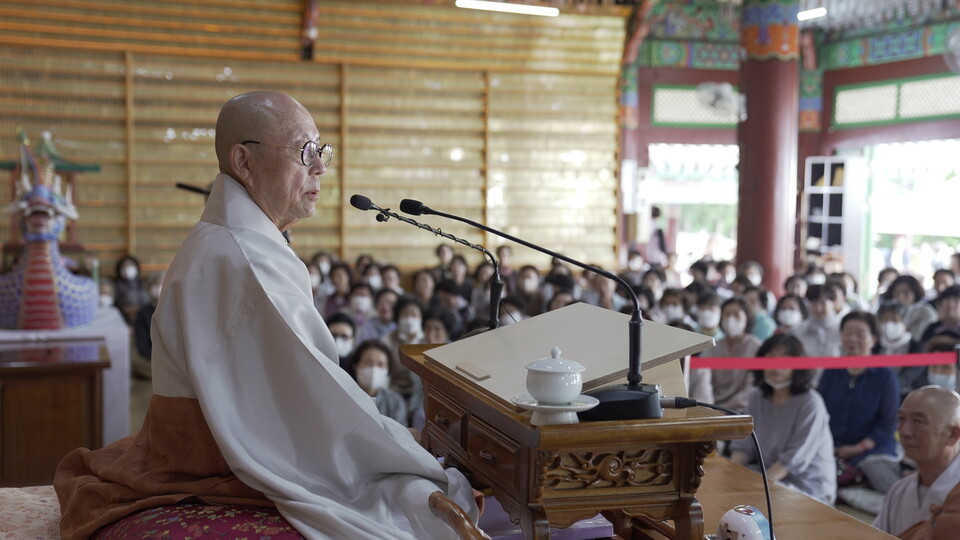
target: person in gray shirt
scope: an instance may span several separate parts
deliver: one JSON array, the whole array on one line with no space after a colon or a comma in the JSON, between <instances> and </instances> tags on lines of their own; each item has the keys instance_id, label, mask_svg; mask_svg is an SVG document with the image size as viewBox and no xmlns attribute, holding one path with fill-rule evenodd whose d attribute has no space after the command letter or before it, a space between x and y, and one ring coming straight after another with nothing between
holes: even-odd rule
<instances>
[{"instance_id":1,"label":"person in gray shirt","mask_svg":"<svg viewBox=\"0 0 960 540\"><path fill-rule=\"evenodd\" d=\"M754 372L756 387L749 393L746 412L753 416L755 429L769 479L793 488L829 505L834 503L837 493L836 463L833 454L833 440L829 425L829 415L822 398L812 387L813 374L811 370L769 369ZM781 357L804 356L803 346L797 338L788 334L777 334L765 341L757 351L757 357ZM760 468L751 438L731 442L731 461L756 469Z\"/></svg>"}]
</instances>

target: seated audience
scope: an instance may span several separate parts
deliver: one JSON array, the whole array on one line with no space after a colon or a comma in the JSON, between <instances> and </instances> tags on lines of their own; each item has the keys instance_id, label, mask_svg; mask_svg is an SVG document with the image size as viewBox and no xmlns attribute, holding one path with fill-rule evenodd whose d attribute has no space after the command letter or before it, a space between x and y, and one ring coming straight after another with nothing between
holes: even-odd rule
<instances>
[{"instance_id":1,"label":"seated audience","mask_svg":"<svg viewBox=\"0 0 960 540\"><path fill-rule=\"evenodd\" d=\"M326 318L348 307L349 303L348 297L353 283L353 273L349 265L341 262L332 264L329 274L329 279L332 286L332 290L326 297L321 311L321 315Z\"/></svg>"},{"instance_id":2,"label":"seated audience","mask_svg":"<svg viewBox=\"0 0 960 540\"><path fill-rule=\"evenodd\" d=\"M396 292L391 289L382 288L375 294L374 307L376 313L375 317L368 319L360 329L357 335L357 341L362 342L370 340L381 340L391 333L398 327L394 315L394 308L398 300L398 296Z\"/></svg>"},{"instance_id":3,"label":"seated audience","mask_svg":"<svg viewBox=\"0 0 960 540\"><path fill-rule=\"evenodd\" d=\"M380 266L377 264L372 262L365 266L361 275L361 281L369 286L372 292L375 294L379 292L383 285L383 281Z\"/></svg>"},{"instance_id":4,"label":"seated audience","mask_svg":"<svg viewBox=\"0 0 960 540\"><path fill-rule=\"evenodd\" d=\"M722 358L742 358L753 357L761 344L759 340L749 333L752 322L748 315L745 301L738 296L724 302L721 311L721 320L720 325L723 329L723 337L716 342L716 346L701 353L701 357ZM712 369L712 386L716 405L743 412L746 405L748 393L752 385L750 371L735 369Z\"/></svg>"},{"instance_id":5,"label":"seated audience","mask_svg":"<svg viewBox=\"0 0 960 540\"><path fill-rule=\"evenodd\" d=\"M413 293L416 298L425 309L429 311L440 307L438 296L436 294L436 286L437 282L433 274L430 270L420 270L414 273L413 280Z\"/></svg>"},{"instance_id":6,"label":"seated audience","mask_svg":"<svg viewBox=\"0 0 960 540\"><path fill-rule=\"evenodd\" d=\"M645 268L645 262L642 255L638 249L632 249L628 251L626 268L618 274L622 279L632 286L637 286L641 284Z\"/></svg>"},{"instance_id":7,"label":"seated audience","mask_svg":"<svg viewBox=\"0 0 960 540\"><path fill-rule=\"evenodd\" d=\"M469 267L464 257L460 255L455 255L450 263L450 270L451 280L456 286L456 290L466 304L470 303L473 288L472 279L468 277Z\"/></svg>"},{"instance_id":8,"label":"seated audience","mask_svg":"<svg viewBox=\"0 0 960 540\"><path fill-rule=\"evenodd\" d=\"M525 315L528 317L533 317L542 313L546 302L541 287L541 281L539 272L533 265L526 265L521 267L517 283L518 290L514 296L521 299L526 304Z\"/></svg>"},{"instance_id":9,"label":"seated audience","mask_svg":"<svg viewBox=\"0 0 960 540\"><path fill-rule=\"evenodd\" d=\"M516 271L512 265L512 247L505 244L498 246L495 252L498 260L501 277L505 287L504 292L505 295L515 292L518 285Z\"/></svg>"},{"instance_id":10,"label":"seated audience","mask_svg":"<svg viewBox=\"0 0 960 540\"><path fill-rule=\"evenodd\" d=\"M117 261L116 266L115 289L115 304L120 310L128 324L132 324L138 310L150 302L146 284L141 277L139 260L130 255L126 255Z\"/></svg>"},{"instance_id":11,"label":"seated audience","mask_svg":"<svg viewBox=\"0 0 960 540\"><path fill-rule=\"evenodd\" d=\"M932 299L934 298L945 289L956 284L957 277L950 269L942 268L935 271L933 277L933 288L927 296Z\"/></svg>"},{"instance_id":12,"label":"seated audience","mask_svg":"<svg viewBox=\"0 0 960 540\"><path fill-rule=\"evenodd\" d=\"M615 311L619 311L623 306L628 304L628 301L618 293L619 286L617 282L600 274L584 270L584 274L588 281L588 288L582 291L581 301L603 308Z\"/></svg>"},{"instance_id":13,"label":"seated audience","mask_svg":"<svg viewBox=\"0 0 960 540\"><path fill-rule=\"evenodd\" d=\"M778 325L776 331L778 333L790 333L800 325L808 316L808 312L807 305L803 298L794 294L785 294L777 303L774 309L774 318Z\"/></svg>"},{"instance_id":14,"label":"seated audience","mask_svg":"<svg viewBox=\"0 0 960 540\"><path fill-rule=\"evenodd\" d=\"M425 343L434 344L445 344L451 342L453 338L456 322L455 317L447 311L442 309L427 311L423 321L423 328L425 339Z\"/></svg>"},{"instance_id":15,"label":"seated audience","mask_svg":"<svg viewBox=\"0 0 960 540\"><path fill-rule=\"evenodd\" d=\"M852 310L846 299L846 288L843 281L830 278L825 285L834 292L834 298L832 301L832 307L837 320L841 319Z\"/></svg>"},{"instance_id":16,"label":"seated audience","mask_svg":"<svg viewBox=\"0 0 960 540\"><path fill-rule=\"evenodd\" d=\"M404 290L401 285L401 275L399 269L394 265L388 264L381 267L381 275L383 288L386 288L394 291L398 296L404 294Z\"/></svg>"},{"instance_id":17,"label":"seated audience","mask_svg":"<svg viewBox=\"0 0 960 540\"><path fill-rule=\"evenodd\" d=\"M901 404L898 416L898 431L905 453L917 466L916 472L896 482L887 493L880 511L873 522L874 526L890 534L904 538L929 540L935 536L906 534L912 527L931 518L932 511L939 513L946 496L960 484L960 402L960 396L955 392L946 389L929 386L912 391ZM955 538L957 533L955 528L950 536L945 535L938 538Z\"/></svg>"},{"instance_id":18,"label":"seated audience","mask_svg":"<svg viewBox=\"0 0 960 540\"><path fill-rule=\"evenodd\" d=\"M456 322L456 326L454 332L454 339L457 339L464 331L469 322L473 320L474 314L472 308L464 298L459 293L458 288L452 278L439 283L436 289L436 294L439 301L440 308L445 310L454 315Z\"/></svg>"},{"instance_id":19,"label":"seated audience","mask_svg":"<svg viewBox=\"0 0 960 540\"><path fill-rule=\"evenodd\" d=\"M692 328L696 325L695 321L687 315L684 303L684 297L682 289L670 288L664 291L659 304L660 312L663 318L662 323L669 324L675 322L680 322Z\"/></svg>"},{"instance_id":20,"label":"seated audience","mask_svg":"<svg viewBox=\"0 0 960 540\"><path fill-rule=\"evenodd\" d=\"M390 380L390 366L395 363L392 359L393 354L385 344L376 340L369 340L361 343L353 354L351 360L351 368L352 374L360 388L373 398L379 412L405 426L409 426L408 412L406 402L400 395L389 388Z\"/></svg>"},{"instance_id":21,"label":"seated audience","mask_svg":"<svg viewBox=\"0 0 960 540\"><path fill-rule=\"evenodd\" d=\"M960 338L960 285L955 285L947 288L936 297L935 304L939 320L931 324L922 334L920 340L921 344L924 345L931 340L934 336L945 335L952 337Z\"/></svg>"},{"instance_id":22,"label":"seated audience","mask_svg":"<svg viewBox=\"0 0 960 540\"><path fill-rule=\"evenodd\" d=\"M510 295L503 298L501 302L499 316L500 325L503 326L514 324L526 319L524 314L526 307L522 299L514 295Z\"/></svg>"},{"instance_id":23,"label":"seated audience","mask_svg":"<svg viewBox=\"0 0 960 540\"><path fill-rule=\"evenodd\" d=\"M877 312L879 335L877 350L880 355L894 355L911 354L921 352L921 346L911 335L901 316L902 306L896 301L882 303ZM923 366L904 366L893 369L897 374L900 389L901 399L914 390L928 384L927 379L927 368Z\"/></svg>"},{"instance_id":24,"label":"seated audience","mask_svg":"<svg viewBox=\"0 0 960 540\"><path fill-rule=\"evenodd\" d=\"M559 291L551 298L547 305L547 311L552 311L566 306L575 303L576 301L571 293L566 291Z\"/></svg>"},{"instance_id":25,"label":"seated audience","mask_svg":"<svg viewBox=\"0 0 960 540\"><path fill-rule=\"evenodd\" d=\"M836 315L835 302L837 296L834 289L822 284L815 284L808 288L806 298L809 304L809 316L799 325L790 332L801 341L808 356L815 357L834 357L840 355L840 348L839 319Z\"/></svg>"},{"instance_id":26,"label":"seated audience","mask_svg":"<svg viewBox=\"0 0 960 540\"><path fill-rule=\"evenodd\" d=\"M493 275L493 266L490 262L484 261L478 265L474 271L473 280L473 287L470 304L474 309L476 314L479 316L490 313L491 292L490 289L490 280ZM505 287L501 293L501 297L509 293Z\"/></svg>"},{"instance_id":27,"label":"seated audience","mask_svg":"<svg viewBox=\"0 0 960 540\"><path fill-rule=\"evenodd\" d=\"M373 291L367 283L359 282L351 287L348 296L348 305L339 311L352 317L358 329L362 329L366 322L376 317L376 311L374 308L374 300Z\"/></svg>"},{"instance_id":28,"label":"seated audience","mask_svg":"<svg viewBox=\"0 0 960 540\"><path fill-rule=\"evenodd\" d=\"M785 295L794 295L802 299L805 297L808 286L808 284L805 278L802 274L793 274L786 279L784 283L784 289Z\"/></svg>"},{"instance_id":29,"label":"seated audience","mask_svg":"<svg viewBox=\"0 0 960 540\"><path fill-rule=\"evenodd\" d=\"M856 470L861 471L874 491L885 493L899 477L900 452L895 441L896 413L900 397L896 374L889 368L856 368L824 370L818 389L823 397L830 415L830 426L834 441L836 456L841 460L848 477L856 477ZM876 320L872 314L860 311L848 313L841 323L841 333L844 356L868 356L875 345L878 337Z\"/></svg>"},{"instance_id":30,"label":"seated audience","mask_svg":"<svg viewBox=\"0 0 960 540\"><path fill-rule=\"evenodd\" d=\"M928 366L926 377L929 384L955 391L958 389L957 380L957 365L954 363ZM960 343L960 339L945 335L933 337L923 350L928 353L945 352L956 353L957 347Z\"/></svg>"},{"instance_id":31,"label":"seated audience","mask_svg":"<svg viewBox=\"0 0 960 540\"><path fill-rule=\"evenodd\" d=\"M681 368L683 372L685 386L687 390L687 396L692 399L705 403L714 403L714 397L712 385L712 370L707 368L700 368L694 369L690 368L690 362L691 356L687 355L681 361ZM694 328L678 319L668 323L669 326L692 332Z\"/></svg>"},{"instance_id":32,"label":"seated audience","mask_svg":"<svg viewBox=\"0 0 960 540\"><path fill-rule=\"evenodd\" d=\"M794 488L829 505L834 503L837 491L836 463L833 454L833 444L826 407L820 394L812 390L813 372L809 370L770 369L752 372L756 387L749 393L745 412L753 417L754 427L765 463L768 479ZM757 351L757 357L804 357L803 345L794 336L778 334L765 341ZM742 465L759 466L752 440L748 438L730 442L731 460Z\"/></svg>"},{"instance_id":33,"label":"seated audience","mask_svg":"<svg viewBox=\"0 0 960 540\"><path fill-rule=\"evenodd\" d=\"M938 319L937 311L925 301L925 294L922 286L916 278L910 275L901 275L894 279L882 297L883 301L898 301L903 307L902 318L911 335L918 338L922 336L925 330Z\"/></svg>"},{"instance_id":34,"label":"seated audience","mask_svg":"<svg viewBox=\"0 0 960 540\"><path fill-rule=\"evenodd\" d=\"M409 296L403 296L397 302L394 309L394 318L397 322L396 330L383 339L393 353L394 363L391 367L391 375L390 388L399 394L406 400L409 412L413 413L422 406L423 398L422 384L420 378L399 362L399 346L404 345L425 343L426 337L423 330L423 310L416 298Z\"/></svg>"},{"instance_id":35,"label":"seated audience","mask_svg":"<svg viewBox=\"0 0 960 540\"><path fill-rule=\"evenodd\" d=\"M440 243L435 250L435 254L438 260L438 264L430 271L433 276L436 283L442 282L443 280L451 278L450 268L450 264L455 254L453 249L448 243Z\"/></svg>"},{"instance_id":36,"label":"seated audience","mask_svg":"<svg viewBox=\"0 0 960 540\"><path fill-rule=\"evenodd\" d=\"M338 355L340 367L352 374L350 363L356 341L355 338L355 324L352 318L344 313L338 312L327 318L326 323L330 331L335 343Z\"/></svg>"},{"instance_id":37,"label":"seated audience","mask_svg":"<svg viewBox=\"0 0 960 540\"><path fill-rule=\"evenodd\" d=\"M705 292L696 300L696 318L697 322L696 331L702 334L712 337L718 342L722 339L724 335L720 325L721 319L721 299L717 294L710 292Z\"/></svg>"},{"instance_id":38,"label":"seated audience","mask_svg":"<svg viewBox=\"0 0 960 540\"><path fill-rule=\"evenodd\" d=\"M777 330L777 324L769 314L768 303L770 296L766 290L760 287L754 286L749 286L743 292L743 298L746 303L748 314L752 321L752 327L751 334L762 342L769 338Z\"/></svg>"}]
</instances>

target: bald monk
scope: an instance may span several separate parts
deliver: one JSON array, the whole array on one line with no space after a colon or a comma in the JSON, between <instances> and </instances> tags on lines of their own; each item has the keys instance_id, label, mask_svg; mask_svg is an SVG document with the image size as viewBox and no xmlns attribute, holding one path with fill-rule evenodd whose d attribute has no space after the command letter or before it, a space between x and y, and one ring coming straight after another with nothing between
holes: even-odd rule
<instances>
[{"instance_id":1,"label":"bald monk","mask_svg":"<svg viewBox=\"0 0 960 540\"><path fill-rule=\"evenodd\" d=\"M941 387L928 386L912 391L902 403L898 416L898 431L905 454L915 462L918 468L917 472L900 480L891 487L884 499L881 510L872 524L876 527L896 536L906 537L906 531L916 524L923 522L929 523L934 514L941 514L947 496L960 482L960 394ZM960 503L955 492L953 496L953 519ZM932 538L929 536L914 536L911 532L911 538ZM957 529L952 529L951 534L956 534Z\"/></svg>"},{"instance_id":2,"label":"bald monk","mask_svg":"<svg viewBox=\"0 0 960 540\"><path fill-rule=\"evenodd\" d=\"M154 393L141 432L100 450L77 449L62 460L54 479L63 514L60 533L68 540L87 538L99 528L143 508L174 503L196 496L207 502L272 505L306 538L442 539L455 537L453 530L432 515L428 507L428 495L439 490L459 504L475 522L478 512L470 485L458 471L444 468L401 425L379 414L373 400L339 367L336 343L313 305L308 271L280 234L296 222L313 215L332 148L321 143L319 131L307 109L288 95L271 92L253 92L234 97L223 106L216 127L216 152L220 169L199 223L192 228L168 269L152 325Z\"/></svg>"}]
</instances>

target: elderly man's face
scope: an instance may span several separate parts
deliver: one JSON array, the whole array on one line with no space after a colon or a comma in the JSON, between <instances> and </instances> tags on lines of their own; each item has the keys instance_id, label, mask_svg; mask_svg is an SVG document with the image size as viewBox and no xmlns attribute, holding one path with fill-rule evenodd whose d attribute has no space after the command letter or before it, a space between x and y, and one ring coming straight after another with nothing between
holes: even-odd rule
<instances>
[{"instance_id":1,"label":"elderly man's face","mask_svg":"<svg viewBox=\"0 0 960 540\"><path fill-rule=\"evenodd\" d=\"M290 104L283 112L277 125L264 131L262 144L249 144L252 155L250 168L251 178L247 188L254 201L281 230L285 230L295 222L313 215L319 198L319 177L327 170L318 157L309 167L302 164L300 148L308 141L319 141L319 131L307 110L297 104Z\"/></svg>"},{"instance_id":2,"label":"elderly man's face","mask_svg":"<svg viewBox=\"0 0 960 540\"><path fill-rule=\"evenodd\" d=\"M900 408L898 415L898 431L905 454L919 464L933 460L943 453L950 442L951 433L946 414L935 400L921 394L915 393L907 396Z\"/></svg>"}]
</instances>

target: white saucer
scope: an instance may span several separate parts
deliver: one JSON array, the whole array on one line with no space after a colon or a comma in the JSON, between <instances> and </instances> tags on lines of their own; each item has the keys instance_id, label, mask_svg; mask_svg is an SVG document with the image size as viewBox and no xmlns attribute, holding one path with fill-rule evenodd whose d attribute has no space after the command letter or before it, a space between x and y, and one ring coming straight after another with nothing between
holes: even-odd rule
<instances>
[{"instance_id":1,"label":"white saucer","mask_svg":"<svg viewBox=\"0 0 960 540\"><path fill-rule=\"evenodd\" d=\"M571 403L562 405L555 405L541 404L530 395L525 394L512 397L511 402L521 408L532 411L531 424L536 425L569 424L579 423L577 412L586 411L598 405L599 401L594 397L583 394L574 399Z\"/></svg>"}]
</instances>

